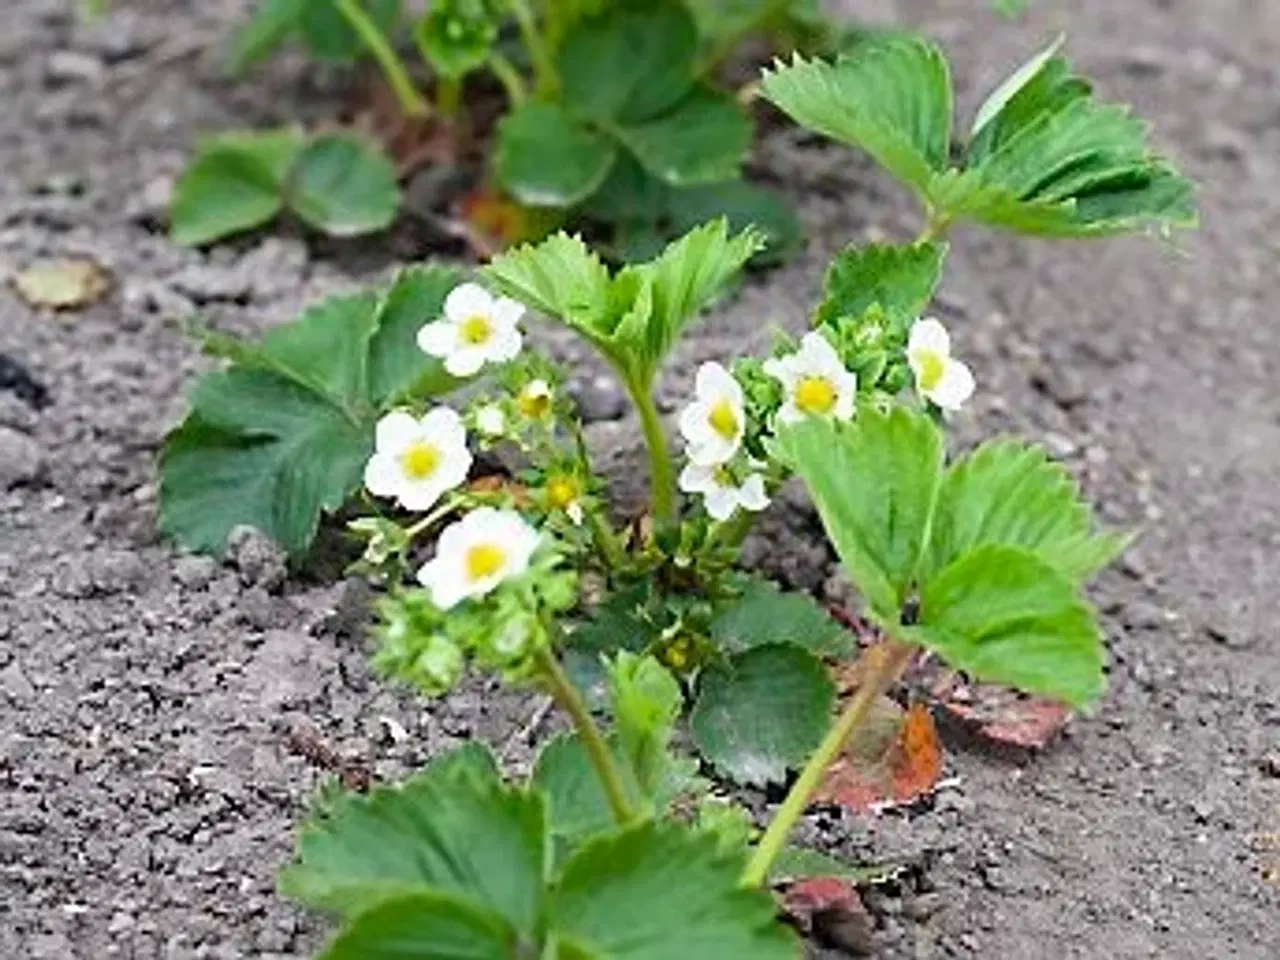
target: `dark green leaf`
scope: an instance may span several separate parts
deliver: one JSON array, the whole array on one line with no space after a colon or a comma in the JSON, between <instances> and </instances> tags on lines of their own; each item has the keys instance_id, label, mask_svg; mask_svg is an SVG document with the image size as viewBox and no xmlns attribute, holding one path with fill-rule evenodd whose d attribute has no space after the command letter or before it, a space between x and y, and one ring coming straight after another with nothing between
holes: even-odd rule
<instances>
[{"instance_id":1,"label":"dark green leaf","mask_svg":"<svg viewBox=\"0 0 1280 960\"><path fill-rule=\"evenodd\" d=\"M897 406L886 412L864 406L853 422L845 425L812 419L780 431L777 451L806 483L847 574L882 621L895 623L916 579L942 475L944 449L941 431L923 414Z\"/></svg>"},{"instance_id":2,"label":"dark green leaf","mask_svg":"<svg viewBox=\"0 0 1280 960\"><path fill-rule=\"evenodd\" d=\"M199 246L261 226L272 220L282 209L282 187L302 145L302 137L292 130L265 133L224 135L201 146L196 158L177 184L170 212L173 240L184 245Z\"/></svg>"},{"instance_id":3,"label":"dark green leaf","mask_svg":"<svg viewBox=\"0 0 1280 960\"><path fill-rule=\"evenodd\" d=\"M902 868L884 864L850 864L824 853L800 847L788 846L779 854L770 872L770 879L773 883L794 881L818 877L834 877L855 885L882 883L901 872Z\"/></svg>"},{"instance_id":4,"label":"dark green leaf","mask_svg":"<svg viewBox=\"0 0 1280 960\"><path fill-rule=\"evenodd\" d=\"M612 141L577 121L562 106L534 101L516 109L501 121L495 162L498 176L505 188L520 202L530 206L567 207L583 201L601 187L615 163L617 149Z\"/></svg>"},{"instance_id":5,"label":"dark green leaf","mask_svg":"<svg viewBox=\"0 0 1280 960\"><path fill-rule=\"evenodd\" d=\"M754 647L704 671L700 679L698 697L691 719L691 729L700 752L718 769L740 783L760 784L784 781L788 769L801 766L820 742L830 724L836 688L822 663L804 649L786 643Z\"/></svg>"},{"instance_id":6,"label":"dark green leaf","mask_svg":"<svg viewBox=\"0 0 1280 960\"><path fill-rule=\"evenodd\" d=\"M358 59L366 52L363 43L334 0L306 0L298 25L302 41L312 55L320 59L338 63L348 63ZM387 37L391 37L399 19L401 8L401 0L358 0L357 5L361 7L379 30Z\"/></svg>"},{"instance_id":7,"label":"dark green leaf","mask_svg":"<svg viewBox=\"0 0 1280 960\"><path fill-rule=\"evenodd\" d=\"M946 663L979 681L1002 684L1081 707L1094 703L1104 690L1104 650L1092 611L1079 595L1077 585L1029 550L990 543L962 556L921 586L918 627L902 628L904 637L933 651Z\"/></svg>"},{"instance_id":8,"label":"dark green leaf","mask_svg":"<svg viewBox=\"0 0 1280 960\"><path fill-rule=\"evenodd\" d=\"M637 654L645 652L661 635L661 628L650 620L644 604L648 589L621 589L609 595L592 616L569 633L567 644L561 655L565 669L583 695L594 708L606 704L608 693L608 674L604 661L622 652Z\"/></svg>"},{"instance_id":9,"label":"dark green leaf","mask_svg":"<svg viewBox=\"0 0 1280 960\"><path fill-rule=\"evenodd\" d=\"M236 31L228 59L228 69L231 74L237 76L268 57L294 32L302 16L306 0L261 0L250 19Z\"/></svg>"},{"instance_id":10,"label":"dark green leaf","mask_svg":"<svg viewBox=\"0 0 1280 960\"><path fill-rule=\"evenodd\" d=\"M764 237L765 246L750 260L753 266L774 265L788 260L800 246L802 241L801 226L788 202L776 192L766 187L738 179L671 191L667 200L669 224L673 233L678 234L688 231L698 224L721 217L726 218L732 231L754 229Z\"/></svg>"},{"instance_id":11,"label":"dark green leaf","mask_svg":"<svg viewBox=\"0 0 1280 960\"><path fill-rule=\"evenodd\" d=\"M502 776L496 757L487 745L478 741L470 741L431 760L423 767L418 776L437 783L457 777L470 777L482 785L499 785Z\"/></svg>"},{"instance_id":12,"label":"dark green leaf","mask_svg":"<svg viewBox=\"0 0 1280 960\"><path fill-rule=\"evenodd\" d=\"M320 960L508 960L517 948L518 936L497 912L464 898L426 891L388 899L360 914L343 930L320 956Z\"/></svg>"},{"instance_id":13,"label":"dark green leaf","mask_svg":"<svg viewBox=\"0 0 1280 960\"><path fill-rule=\"evenodd\" d=\"M368 378L370 400L377 409L384 410L403 394L410 392L417 396L439 396L457 387L460 382L449 376L438 359L425 357L416 344L416 336L422 326L441 316L446 297L461 280L460 275L452 269L412 267L400 271L378 308L377 329L370 343Z\"/></svg>"},{"instance_id":14,"label":"dark green leaf","mask_svg":"<svg viewBox=\"0 0 1280 960\"><path fill-rule=\"evenodd\" d=\"M739 176L742 163L749 149L753 132L752 124L739 103L731 97L699 88L666 113L648 120L618 126L614 133L645 169L666 183L676 186L689 186L733 179Z\"/></svg>"},{"instance_id":15,"label":"dark green leaf","mask_svg":"<svg viewBox=\"0 0 1280 960\"><path fill-rule=\"evenodd\" d=\"M785 643L801 647L819 656L839 656L852 652L853 639L847 630L835 621L808 595L794 592L784 593L769 581L754 579L747 582L744 595L718 615L711 625L711 636L725 652L740 652L763 645Z\"/></svg>"},{"instance_id":16,"label":"dark green leaf","mask_svg":"<svg viewBox=\"0 0 1280 960\"><path fill-rule=\"evenodd\" d=\"M551 833L566 844L575 845L586 837L608 831L614 824L614 819L606 794L578 735L573 733L558 736L545 744L539 753L530 780L530 785L545 795Z\"/></svg>"},{"instance_id":17,"label":"dark green leaf","mask_svg":"<svg viewBox=\"0 0 1280 960\"><path fill-rule=\"evenodd\" d=\"M881 244L847 248L838 255L829 268L825 279L823 300L815 316L819 324L832 324L844 317L861 318L874 307L879 306L893 326L905 332L928 306L940 281L948 247L944 243L924 242L908 246Z\"/></svg>"},{"instance_id":18,"label":"dark green leaf","mask_svg":"<svg viewBox=\"0 0 1280 960\"><path fill-rule=\"evenodd\" d=\"M299 157L289 184L289 205L309 225L332 236L351 237L384 229L392 223L399 209L400 195L395 169L389 159L375 146L357 137L339 134L316 137Z\"/></svg>"}]
</instances>

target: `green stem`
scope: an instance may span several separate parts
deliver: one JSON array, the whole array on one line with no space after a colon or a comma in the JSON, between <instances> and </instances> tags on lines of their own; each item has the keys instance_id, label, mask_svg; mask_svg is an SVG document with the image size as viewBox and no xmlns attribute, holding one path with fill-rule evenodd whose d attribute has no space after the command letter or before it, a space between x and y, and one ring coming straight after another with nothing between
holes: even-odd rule
<instances>
[{"instance_id":1,"label":"green stem","mask_svg":"<svg viewBox=\"0 0 1280 960\"><path fill-rule=\"evenodd\" d=\"M524 79L507 57L496 51L490 54L488 65L490 69L502 84L512 107L517 107L525 103L528 97L528 92Z\"/></svg>"},{"instance_id":2,"label":"green stem","mask_svg":"<svg viewBox=\"0 0 1280 960\"><path fill-rule=\"evenodd\" d=\"M927 214L926 224L914 243L920 244L943 238L950 227L952 220L950 215L937 211L930 205Z\"/></svg>"},{"instance_id":3,"label":"green stem","mask_svg":"<svg viewBox=\"0 0 1280 960\"><path fill-rule=\"evenodd\" d=\"M537 665L550 688L550 692L559 705L570 717L581 739L603 788L615 819L619 825L625 827L637 818L628 798L615 758L577 689L565 674L554 652L544 648L536 656Z\"/></svg>"},{"instance_id":4,"label":"green stem","mask_svg":"<svg viewBox=\"0 0 1280 960\"><path fill-rule=\"evenodd\" d=\"M527 0L510 0L510 7L518 23L534 69L537 93L542 96L550 96L555 93L559 85L559 78L548 46L544 37L540 31L535 17Z\"/></svg>"},{"instance_id":5,"label":"green stem","mask_svg":"<svg viewBox=\"0 0 1280 960\"><path fill-rule=\"evenodd\" d=\"M454 78L448 78L441 76L438 80L436 99L438 108L445 118L451 122L456 121L460 115L462 99L462 85L461 80Z\"/></svg>"},{"instance_id":6,"label":"green stem","mask_svg":"<svg viewBox=\"0 0 1280 960\"><path fill-rule=\"evenodd\" d=\"M335 0L338 9L377 61L402 110L407 116L421 118L431 115L431 105L418 91L409 75L407 68L383 33L356 0Z\"/></svg>"},{"instance_id":7,"label":"green stem","mask_svg":"<svg viewBox=\"0 0 1280 960\"><path fill-rule=\"evenodd\" d=\"M676 479L674 466L650 384L639 384L631 377L625 377L624 381L640 416L642 429L650 460L651 512L656 522L661 526L670 527L676 523Z\"/></svg>"},{"instance_id":8,"label":"green stem","mask_svg":"<svg viewBox=\"0 0 1280 960\"><path fill-rule=\"evenodd\" d=\"M765 884L774 861L784 848L792 828L807 807L812 794L823 776L845 745L864 723L874 704L890 687L908 663L915 650L914 646L892 642L877 655L879 662L873 663L865 679L800 774L764 834L742 876L741 886L755 888Z\"/></svg>"}]
</instances>

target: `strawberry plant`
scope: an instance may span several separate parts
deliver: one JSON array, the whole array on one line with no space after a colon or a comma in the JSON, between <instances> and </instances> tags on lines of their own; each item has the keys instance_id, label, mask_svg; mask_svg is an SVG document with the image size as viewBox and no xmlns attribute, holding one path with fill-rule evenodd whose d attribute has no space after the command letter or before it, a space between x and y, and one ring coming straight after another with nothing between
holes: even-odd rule
<instances>
[{"instance_id":1,"label":"strawberry plant","mask_svg":"<svg viewBox=\"0 0 1280 960\"><path fill-rule=\"evenodd\" d=\"M1099 103L1053 45L1023 66L985 102L957 152L949 67L934 44L898 35L865 44L854 57L776 64L761 80L761 93L804 126L865 151L920 198L923 229L912 243L850 246L832 262L803 336L780 333L769 355L702 364L671 442L654 400L656 379L680 337L766 243L763 233L718 219L692 229L648 259L613 270L579 238L560 233L496 256L471 279L435 266L404 271L384 292L332 300L253 345L210 339L229 365L197 383L188 420L170 436L162 456L162 526L188 547L220 550L233 526L252 522L301 557L323 512L354 506L350 529L365 545L357 569L382 585L373 661L380 672L429 696L446 695L470 669L549 692L573 728L543 746L529 775L513 777L478 743L438 759L406 783L326 797L304 828L284 891L342 921L324 957L797 957L797 947L761 891L783 870L831 868L788 849L788 838L828 769L921 652L969 677L1087 709L1104 695L1106 651L1084 585L1129 543L1126 533L1099 528L1069 473L1036 447L1008 438L949 453L945 429L979 387L959 332L926 315L947 263L947 231L965 221L1033 236L1086 237L1191 225L1194 188L1146 144L1144 128L1122 108ZM742 543L780 485L793 477L805 485L876 638L859 653L856 689L840 703L829 665L856 653L856 639L805 595L785 592L738 567ZM649 457L647 514L620 525L610 510L558 363L525 350L522 325L530 311L574 331L602 357L630 396ZM690 91L595 86L589 93L599 118L674 108ZM796 776L763 832L712 784L785 784ZM501 452L514 472L470 480L477 450ZM593 20L574 4L565 33ZM685 719L694 754L674 746ZM609 150L635 150L625 130Z\"/></svg>"}]
</instances>

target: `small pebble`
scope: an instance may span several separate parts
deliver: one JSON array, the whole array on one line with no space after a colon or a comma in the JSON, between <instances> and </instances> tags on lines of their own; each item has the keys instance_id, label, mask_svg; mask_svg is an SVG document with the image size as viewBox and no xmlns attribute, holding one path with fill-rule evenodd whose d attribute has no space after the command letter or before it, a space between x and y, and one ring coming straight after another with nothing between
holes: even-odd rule
<instances>
[{"instance_id":1,"label":"small pebble","mask_svg":"<svg viewBox=\"0 0 1280 960\"><path fill-rule=\"evenodd\" d=\"M33 439L24 434L10 428L0 426L0 491L31 483L39 477L44 467L43 453L39 444Z\"/></svg>"}]
</instances>

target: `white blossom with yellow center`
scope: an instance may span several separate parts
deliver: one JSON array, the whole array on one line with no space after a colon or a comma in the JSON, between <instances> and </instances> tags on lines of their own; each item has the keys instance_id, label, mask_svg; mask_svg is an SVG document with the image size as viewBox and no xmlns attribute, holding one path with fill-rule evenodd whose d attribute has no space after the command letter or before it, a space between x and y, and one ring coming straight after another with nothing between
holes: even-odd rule
<instances>
[{"instance_id":1,"label":"white blossom with yellow center","mask_svg":"<svg viewBox=\"0 0 1280 960\"><path fill-rule=\"evenodd\" d=\"M553 398L553 392L549 383L543 379L535 379L526 384L519 392L516 397L516 406L521 415L530 420L541 420L550 412Z\"/></svg>"},{"instance_id":2,"label":"white blossom with yellow center","mask_svg":"<svg viewBox=\"0 0 1280 960\"><path fill-rule=\"evenodd\" d=\"M705 466L689 463L682 471L679 478L679 486L683 492L702 495L706 511L714 520L722 522L727 520L739 509L755 512L763 511L769 504L762 475L753 471L739 483L726 465Z\"/></svg>"},{"instance_id":3,"label":"white blossom with yellow center","mask_svg":"<svg viewBox=\"0 0 1280 960\"><path fill-rule=\"evenodd\" d=\"M822 333L814 330L803 337L799 350L784 357L768 359L763 366L764 372L778 380L783 386L784 400L777 417L782 424L794 423L809 417L830 417L840 420L848 420L853 416L857 385L857 376L846 368L834 348Z\"/></svg>"},{"instance_id":4,"label":"white blossom with yellow center","mask_svg":"<svg viewBox=\"0 0 1280 960\"><path fill-rule=\"evenodd\" d=\"M951 356L950 338L944 326L937 319L925 319L916 322L911 328L907 350L907 358L914 375L917 389L921 395L944 410L953 411L960 409L973 393L975 388L975 379L967 365Z\"/></svg>"},{"instance_id":5,"label":"white blossom with yellow center","mask_svg":"<svg viewBox=\"0 0 1280 960\"><path fill-rule=\"evenodd\" d=\"M700 367L696 375L694 400L681 412L679 426L687 446L687 455L692 463L705 468L724 463L731 459L741 446L746 424L743 392L741 386L725 367L715 362L706 362Z\"/></svg>"},{"instance_id":6,"label":"white blossom with yellow center","mask_svg":"<svg viewBox=\"0 0 1280 960\"><path fill-rule=\"evenodd\" d=\"M518 324L525 310L519 302L503 297L495 297L478 284L467 283L454 288L445 300L443 317L421 328L417 337L418 346L429 355L443 359L446 372L460 378L473 376L487 363L500 363L514 359L521 349L522 337Z\"/></svg>"},{"instance_id":7,"label":"white blossom with yellow center","mask_svg":"<svg viewBox=\"0 0 1280 960\"><path fill-rule=\"evenodd\" d=\"M527 572L533 554L539 545L539 534L517 511L483 507L473 511L446 528L439 538L435 557L421 568L418 574L418 581L430 591L432 601L439 610L449 610L465 599L483 597L507 580Z\"/></svg>"},{"instance_id":8,"label":"white blossom with yellow center","mask_svg":"<svg viewBox=\"0 0 1280 960\"><path fill-rule=\"evenodd\" d=\"M472 464L472 456L467 446L465 429L460 416L449 407L436 407L420 419L404 411L395 411L382 417L376 428L375 452L366 465L363 483L374 496L396 499L407 511L428 511L444 493L464 482Z\"/></svg>"}]
</instances>

